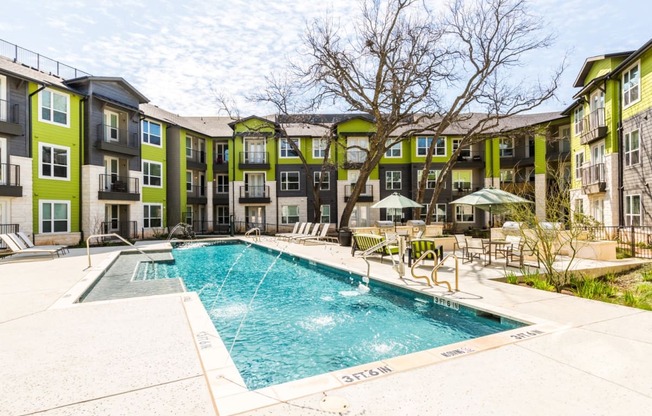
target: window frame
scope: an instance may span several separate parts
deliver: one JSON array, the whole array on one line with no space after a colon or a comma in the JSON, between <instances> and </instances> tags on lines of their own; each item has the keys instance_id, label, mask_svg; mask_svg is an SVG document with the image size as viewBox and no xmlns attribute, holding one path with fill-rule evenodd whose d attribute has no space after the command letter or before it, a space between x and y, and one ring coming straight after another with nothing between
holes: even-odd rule
<instances>
[{"instance_id":1,"label":"window frame","mask_svg":"<svg viewBox=\"0 0 652 416\"><path fill-rule=\"evenodd\" d=\"M229 175L227 174L215 174L215 193L221 195L225 194L229 194ZM219 178L226 178L226 182L224 183L220 183L218 179Z\"/></svg>"},{"instance_id":2,"label":"window frame","mask_svg":"<svg viewBox=\"0 0 652 416\"><path fill-rule=\"evenodd\" d=\"M463 146L458 156L461 157L469 159L472 158L473 154L470 144ZM452 152L455 153L456 149L460 147L461 143L464 140L461 138L453 138L452 141Z\"/></svg>"},{"instance_id":3,"label":"window frame","mask_svg":"<svg viewBox=\"0 0 652 416\"><path fill-rule=\"evenodd\" d=\"M292 159L299 158L298 152L295 152L289 144L290 139L291 140L296 143L297 146L300 150L300 142L301 144L300 138L292 138L282 137L279 141L279 159ZM294 152L294 155L289 154Z\"/></svg>"},{"instance_id":4,"label":"window frame","mask_svg":"<svg viewBox=\"0 0 652 416\"><path fill-rule=\"evenodd\" d=\"M625 221L626 226L643 226L643 210L642 199L640 194L632 194L630 195L625 195L625 207L624 211ZM635 214L631 212L632 205L632 201L635 197L638 199L638 212L639 213ZM631 221L635 218L638 218L638 222L639 223L635 224Z\"/></svg>"},{"instance_id":5,"label":"window frame","mask_svg":"<svg viewBox=\"0 0 652 416\"><path fill-rule=\"evenodd\" d=\"M473 206L472 205L460 204L456 204L455 207L455 218L457 223L475 223L475 210ZM465 220L463 219L465 215L469 215L464 212L466 210L460 210L460 208L467 208L471 210L471 220Z\"/></svg>"},{"instance_id":6,"label":"window frame","mask_svg":"<svg viewBox=\"0 0 652 416\"><path fill-rule=\"evenodd\" d=\"M293 224L299 222L300 218L300 205L281 205L281 224L286 225ZM293 216L290 215L290 208L295 208L296 212Z\"/></svg>"},{"instance_id":7,"label":"window frame","mask_svg":"<svg viewBox=\"0 0 652 416\"><path fill-rule=\"evenodd\" d=\"M441 170L430 169L428 173L428 178L426 182L426 189L435 189L436 185L436 182L438 178L441 173ZM419 169L417 175L417 182L420 183L423 171L422 169ZM442 189L446 189L446 180L445 182L444 180ZM434 179L430 179L430 175L434 175Z\"/></svg>"},{"instance_id":8,"label":"window frame","mask_svg":"<svg viewBox=\"0 0 652 416\"><path fill-rule=\"evenodd\" d=\"M38 121L62 127L70 128L70 95L55 90L50 88L46 88L39 92L38 97ZM65 98L66 108L65 114L66 116L66 123L61 123L54 120L54 95L58 95ZM44 107L45 100L43 97L44 92L50 94L49 107L48 107ZM49 120L42 117L44 108L47 108L49 110L50 118Z\"/></svg>"},{"instance_id":9,"label":"window frame","mask_svg":"<svg viewBox=\"0 0 652 416\"><path fill-rule=\"evenodd\" d=\"M281 171L280 174L280 190L284 192L286 191L291 192L301 191L301 176L299 171ZM289 181L289 174L296 174L297 178L296 183L297 189L290 189L288 185L295 183L294 181Z\"/></svg>"},{"instance_id":10,"label":"window frame","mask_svg":"<svg viewBox=\"0 0 652 416\"><path fill-rule=\"evenodd\" d=\"M323 160L326 155L326 145L329 139L321 138L312 138L312 155L313 159L318 159Z\"/></svg>"},{"instance_id":11,"label":"window frame","mask_svg":"<svg viewBox=\"0 0 652 416\"><path fill-rule=\"evenodd\" d=\"M71 232L71 201L67 200L39 200L39 233L44 234L62 234ZM54 206L55 204L66 205L66 231L54 231L54 220L55 222L54 213L55 211ZM44 231L43 224L45 220L43 217L44 205L47 204L51 205L51 209L52 217L49 221L51 222L50 226L52 231Z\"/></svg>"},{"instance_id":12,"label":"window frame","mask_svg":"<svg viewBox=\"0 0 652 416\"><path fill-rule=\"evenodd\" d=\"M575 175L575 180L581 180L581 173L582 165L584 164L585 160L585 151L583 148L582 150L575 152L574 159L575 167L574 171ZM578 156L581 156L581 161L578 161Z\"/></svg>"},{"instance_id":13,"label":"window frame","mask_svg":"<svg viewBox=\"0 0 652 416\"><path fill-rule=\"evenodd\" d=\"M322 191L329 191L330 189L330 172L328 171L314 171L313 174L313 186L319 183L319 178L323 173L326 179L326 180L321 181L319 190Z\"/></svg>"},{"instance_id":14,"label":"window frame","mask_svg":"<svg viewBox=\"0 0 652 416\"><path fill-rule=\"evenodd\" d=\"M470 191L473 187L473 170L465 169L457 169L452 171L451 175L452 177L452 184L453 190L458 190L462 189L464 191ZM469 187L467 188L456 186L456 183L467 183L466 178L468 175L468 181ZM460 180L460 176L464 176L462 181Z\"/></svg>"},{"instance_id":15,"label":"window frame","mask_svg":"<svg viewBox=\"0 0 652 416\"><path fill-rule=\"evenodd\" d=\"M627 167L633 166L637 165L641 163L640 152L641 145L640 134L640 129L636 129L631 131L624 134L623 142L624 164ZM637 141L637 145L636 149L632 149L631 144L634 133L636 134ZM636 154L637 161L632 163L631 159L633 154Z\"/></svg>"},{"instance_id":16,"label":"window frame","mask_svg":"<svg viewBox=\"0 0 652 416\"><path fill-rule=\"evenodd\" d=\"M143 203L143 228L148 229L159 228L163 228L163 204L157 203ZM151 225L152 218L157 218L151 216L151 207L159 207L160 217L159 219L160 223L159 227ZM150 214L146 216L146 210L148 210L147 214Z\"/></svg>"},{"instance_id":17,"label":"window frame","mask_svg":"<svg viewBox=\"0 0 652 416\"><path fill-rule=\"evenodd\" d=\"M583 104L580 104L574 109L573 114L573 121L574 131L575 135L579 135L583 133L584 127L583 123L584 113L584 109Z\"/></svg>"},{"instance_id":18,"label":"window frame","mask_svg":"<svg viewBox=\"0 0 652 416\"><path fill-rule=\"evenodd\" d=\"M623 105L623 109L627 108L637 103L641 100L641 70L640 61L638 61L624 71L621 78L622 92L621 98ZM636 85L627 85L631 83L631 73L635 68L637 72L637 81ZM636 88L637 94L636 99L632 100L631 97L631 91ZM630 81L625 81L626 77L628 77Z\"/></svg>"},{"instance_id":19,"label":"window frame","mask_svg":"<svg viewBox=\"0 0 652 416\"><path fill-rule=\"evenodd\" d=\"M147 119L143 119L141 125L141 142L147 145L162 148L162 124L157 122L152 121ZM152 135L151 129L151 125L156 125L159 129L159 135ZM151 137L158 137L158 143L152 143L151 138Z\"/></svg>"},{"instance_id":20,"label":"window frame","mask_svg":"<svg viewBox=\"0 0 652 416\"><path fill-rule=\"evenodd\" d=\"M330 224L330 217L331 215L330 204L321 204L320 207L320 222L323 224ZM328 212L327 217L327 221L324 221L325 216L324 212L324 208L327 208Z\"/></svg>"},{"instance_id":21,"label":"window frame","mask_svg":"<svg viewBox=\"0 0 652 416\"><path fill-rule=\"evenodd\" d=\"M52 144L50 143L40 142L38 149L38 156L39 160L38 175L39 179L57 180L64 181L70 181L71 167L71 151L70 147ZM55 165L54 160L54 149L65 150L66 154L66 177L54 176ZM46 176L43 172L44 161L43 160L43 147L47 147L51 148L50 156L52 161L49 164L51 168L51 174Z\"/></svg>"},{"instance_id":22,"label":"window frame","mask_svg":"<svg viewBox=\"0 0 652 416\"><path fill-rule=\"evenodd\" d=\"M402 190L402 171L398 170L393 170L391 171L385 171L385 190ZM393 176L398 173L398 180ZM398 187L395 185L398 184ZM392 186L389 185L392 184Z\"/></svg>"},{"instance_id":23,"label":"window frame","mask_svg":"<svg viewBox=\"0 0 652 416\"><path fill-rule=\"evenodd\" d=\"M143 187L158 188L163 188L163 164L159 162L143 159L141 165L142 172L143 176ZM147 182L151 182L152 177L156 178L157 176L151 175L151 169L148 165L158 165L160 169L160 176L158 176L160 181L160 185L153 185L149 183L146 183L146 177L149 178ZM146 163L148 166L148 172L146 175L145 167Z\"/></svg>"},{"instance_id":24,"label":"window frame","mask_svg":"<svg viewBox=\"0 0 652 416\"><path fill-rule=\"evenodd\" d=\"M427 156L430 145L433 139L433 137L427 136L417 136L416 145L416 156L419 157L425 157Z\"/></svg>"},{"instance_id":25,"label":"window frame","mask_svg":"<svg viewBox=\"0 0 652 416\"><path fill-rule=\"evenodd\" d=\"M512 137L500 137L498 143L499 153L499 157L502 158L512 158L515 156L514 151L515 150L514 145L514 138ZM501 145L506 141L510 141L510 146L501 149ZM507 155L504 151L511 150L511 154Z\"/></svg>"},{"instance_id":26,"label":"window frame","mask_svg":"<svg viewBox=\"0 0 652 416\"><path fill-rule=\"evenodd\" d=\"M399 141L399 142L392 145L388 147L384 155L385 158L402 158L402 141ZM388 145L395 139L388 139Z\"/></svg>"},{"instance_id":27,"label":"window frame","mask_svg":"<svg viewBox=\"0 0 652 416\"><path fill-rule=\"evenodd\" d=\"M351 136L346 138L346 161L349 163L363 163L367 160L369 147L369 137L363 136ZM358 146L359 148L352 148L352 146Z\"/></svg>"}]
</instances>

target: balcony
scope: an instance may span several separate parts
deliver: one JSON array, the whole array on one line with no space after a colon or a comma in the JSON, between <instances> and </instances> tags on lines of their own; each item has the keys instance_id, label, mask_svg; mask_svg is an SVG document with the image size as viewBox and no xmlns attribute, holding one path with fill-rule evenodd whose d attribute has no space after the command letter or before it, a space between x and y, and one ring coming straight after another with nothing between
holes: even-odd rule
<instances>
[{"instance_id":1,"label":"balcony","mask_svg":"<svg viewBox=\"0 0 652 416\"><path fill-rule=\"evenodd\" d=\"M103 200L113 200L136 201L140 201L139 179L129 177L110 174L99 174L99 188L98 199Z\"/></svg>"},{"instance_id":2,"label":"balcony","mask_svg":"<svg viewBox=\"0 0 652 416\"><path fill-rule=\"evenodd\" d=\"M187 185L187 204L206 204L207 202L206 187L198 185Z\"/></svg>"},{"instance_id":3,"label":"balcony","mask_svg":"<svg viewBox=\"0 0 652 416\"><path fill-rule=\"evenodd\" d=\"M221 173L228 172L228 161L223 159L220 155L215 160L213 164L213 171L217 173Z\"/></svg>"},{"instance_id":4,"label":"balcony","mask_svg":"<svg viewBox=\"0 0 652 416\"><path fill-rule=\"evenodd\" d=\"M213 204L216 205L228 205L229 201L229 192L228 188L226 189L217 189L213 196Z\"/></svg>"},{"instance_id":5,"label":"balcony","mask_svg":"<svg viewBox=\"0 0 652 416\"><path fill-rule=\"evenodd\" d=\"M607 135L607 129L605 119L605 108L599 108L594 110L581 120L580 135L580 143L584 145L603 138Z\"/></svg>"},{"instance_id":6,"label":"balcony","mask_svg":"<svg viewBox=\"0 0 652 416\"><path fill-rule=\"evenodd\" d=\"M256 186L247 185L243 186L240 186L239 203L267 203L271 202L270 195L269 186Z\"/></svg>"},{"instance_id":7,"label":"balcony","mask_svg":"<svg viewBox=\"0 0 652 416\"><path fill-rule=\"evenodd\" d=\"M206 170L207 167L206 162L206 152L202 150L196 150L186 149L186 163L188 169L193 169Z\"/></svg>"},{"instance_id":8,"label":"balcony","mask_svg":"<svg viewBox=\"0 0 652 416\"><path fill-rule=\"evenodd\" d=\"M357 202L373 202L373 185L365 185L365 188L361 192L358 197ZM355 184L345 185L345 192L344 199L347 203L350 198L353 188Z\"/></svg>"},{"instance_id":9,"label":"balcony","mask_svg":"<svg viewBox=\"0 0 652 416\"><path fill-rule=\"evenodd\" d=\"M269 156L269 152L240 152L239 157L239 169L245 169L268 170L270 169Z\"/></svg>"},{"instance_id":10,"label":"balcony","mask_svg":"<svg viewBox=\"0 0 652 416\"><path fill-rule=\"evenodd\" d=\"M606 191L606 184L604 163L599 163L581 169L581 179L583 192L588 195L598 193L602 193Z\"/></svg>"},{"instance_id":11,"label":"balcony","mask_svg":"<svg viewBox=\"0 0 652 416\"><path fill-rule=\"evenodd\" d=\"M472 192L473 191L472 184L469 182L453 182L453 194L456 196L463 196Z\"/></svg>"},{"instance_id":12,"label":"balcony","mask_svg":"<svg viewBox=\"0 0 652 416\"><path fill-rule=\"evenodd\" d=\"M20 166L11 164L0 163L0 196L17 197L22 197L22 187L20 184Z\"/></svg>"},{"instance_id":13,"label":"balcony","mask_svg":"<svg viewBox=\"0 0 652 416\"><path fill-rule=\"evenodd\" d=\"M97 144L96 146L99 150L113 152L133 156L138 156L140 153L140 148L138 139L136 133L130 133L129 130L116 128L105 124L97 124Z\"/></svg>"},{"instance_id":14,"label":"balcony","mask_svg":"<svg viewBox=\"0 0 652 416\"><path fill-rule=\"evenodd\" d=\"M15 136L23 135L23 126L19 122L18 113L19 115L19 105L15 104L11 105L7 100L0 99L0 133Z\"/></svg>"},{"instance_id":15,"label":"balcony","mask_svg":"<svg viewBox=\"0 0 652 416\"><path fill-rule=\"evenodd\" d=\"M119 221L115 220L113 221L107 221L101 222L101 229L103 234L115 233L126 239L131 240L138 239L137 221Z\"/></svg>"}]
</instances>

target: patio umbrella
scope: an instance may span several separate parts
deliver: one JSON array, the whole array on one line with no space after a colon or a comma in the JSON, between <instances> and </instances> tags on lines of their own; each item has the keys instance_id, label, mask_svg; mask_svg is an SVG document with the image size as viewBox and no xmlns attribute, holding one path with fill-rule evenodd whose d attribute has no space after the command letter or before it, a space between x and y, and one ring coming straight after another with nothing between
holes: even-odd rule
<instances>
[{"instance_id":1,"label":"patio umbrella","mask_svg":"<svg viewBox=\"0 0 652 416\"><path fill-rule=\"evenodd\" d=\"M533 203L533 202L519 196L499 189L491 188L485 188L450 202L452 204L470 205L489 212L493 222L493 213L504 211L512 204Z\"/></svg>"},{"instance_id":2,"label":"patio umbrella","mask_svg":"<svg viewBox=\"0 0 652 416\"><path fill-rule=\"evenodd\" d=\"M394 191L394 193L385 198L371 206L373 208L398 209L411 208L420 208L424 206Z\"/></svg>"}]
</instances>

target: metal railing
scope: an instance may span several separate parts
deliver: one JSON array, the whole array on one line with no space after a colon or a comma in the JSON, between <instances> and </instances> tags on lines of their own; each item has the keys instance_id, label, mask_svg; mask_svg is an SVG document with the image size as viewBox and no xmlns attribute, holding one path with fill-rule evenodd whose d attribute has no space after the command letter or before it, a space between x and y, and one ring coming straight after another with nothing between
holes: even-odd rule
<instances>
[{"instance_id":1,"label":"metal railing","mask_svg":"<svg viewBox=\"0 0 652 416\"><path fill-rule=\"evenodd\" d=\"M206 190L206 186L194 185L190 185L190 189L188 189L188 183L186 186L186 193L188 197L203 198L207 197Z\"/></svg>"},{"instance_id":2,"label":"metal railing","mask_svg":"<svg viewBox=\"0 0 652 416\"><path fill-rule=\"evenodd\" d=\"M19 232L19 224L0 224L0 234L8 234L15 233ZM7 248L3 241L1 239L0 242L0 248L3 249L7 249Z\"/></svg>"},{"instance_id":3,"label":"metal railing","mask_svg":"<svg viewBox=\"0 0 652 416\"><path fill-rule=\"evenodd\" d=\"M138 194L140 190L139 185L139 179L126 176L119 176L111 174L99 174L99 186L100 192L120 192L134 194Z\"/></svg>"},{"instance_id":4,"label":"metal railing","mask_svg":"<svg viewBox=\"0 0 652 416\"><path fill-rule=\"evenodd\" d=\"M139 146L136 133L130 134L127 129L117 128L102 123L97 125L97 136L99 141L106 143L111 143L132 148L135 148Z\"/></svg>"},{"instance_id":5,"label":"metal railing","mask_svg":"<svg viewBox=\"0 0 652 416\"><path fill-rule=\"evenodd\" d=\"M11 59L15 62L20 63L43 72L52 74L64 79L70 79L85 76L90 76L90 74L73 67L47 57L32 51L28 50L6 41L0 39L0 54Z\"/></svg>"},{"instance_id":6,"label":"metal railing","mask_svg":"<svg viewBox=\"0 0 652 416\"><path fill-rule=\"evenodd\" d=\"M239 156L240 163L245 164L264 164L268 163L269 159L269 152L240 152Z\"/></svg>"},{"instance_id":7,"label":"metal railing","mask_svg":"<svg viewBox=\"0 0 652 416\"><path fill-rule=\"evenodd\" d=\"M4 99L0 99L0 121L14 123L18 123L18 114L19 104L13 104L13 105Z\"/></svg>"},{"instance_id":8,"label":"metal railing","mask_svg":"<svg viewBox=\"0 0 652 416\"><path fill-rule=\"evenodd\" d=\"M605 182L605 168L604 163L598 163L590 166L581 168L581 172L582 184L584 186L599 183Z\"/></svg>"},{"instance_id":9,"label":"metal railing","mask_svg":"<svg viewBox=\"0 0 652 416\"><path fill-rule=\"evenodd\" d=\"M124 238L129 239L134 239L138 238L137 221L105 221L100 223L101 229L103 234L117 234Z\"/></svg>"},{"instance_id":10,"label":"metal railing","mask_svg":"<svg viewBox=\"0 0 652 416\"><path fill-rule=\"evenodd\" d=\"M137 251L143 255L148 258L151 263L154 263L154 260L150 256L140 249L136 247L130 242L121 236L115 233L107 233L105 234L96 234L89 236L86 240L87 255L88 261L88 265L87 269L91 267L90 244L90 240L94 238L99 238L114 237L119 239L123 242L132 247Z\"/></svg>"},{"instance_id":11,"label":"metal railing","mask_svg":"<svg viewBox=\"0 0 652 416\"><path fill-rule=\"evenodd\" d=\"M428 256L432 256L435 259L438 259L439 253L430 249L425 252L419 258L415 260L411 267L411 273L413 278L425 279L430 286L438 286L444 283L448 288L449 293L453 291L450 282L446 281L438 281L437 272L439 269L449 257L453 257L455 260L455 291L459 291L459 261L457 255L454 253L450 253L444 257L440 262L435 261L435 265L432 270L430 276L416 275L415 269L419 263L423 262Z\"/></svg>"},{"instance_id":12,"label":"metal railing","mask_svg":"<svg viewBox=\"0 0 652 416\"><path fill-rule=\"evenodd\" d=\"M597 108L589 113L589 114L583 117L582 122L583 123L582 132L588 132L595 129L599 127L606 127L605 118L605 108Z\"/></svg>"},{"instance_id":13,"label":"metal railing","mask_svg":"<svg viewBox=\"0 0 652 416\"><path fill-rule=\"evenodd\" d=\"M595 226L591 227L578 227L586 233L584 236L588 241L603 241L608 240L617 242L617 249L624 257L632 257L652 259L652 226L627 226L623 227L615 226Z\"/></svg>"},{"instance_id":14,"label":"metal railing","mask_svg":"<svg viewBox=\"0 0 652 416\"><path fill-rule=\"evenodd\" d=\"M202 150L196 150L186 149L186 160L202 164L206 164L206 152Z\"/></svg>"},{"instance_id":15,"label":"metal railing","mask_svg":"<svg viewBox=\"0 0 652 416\"><path fill-rule=\"evenodd\" d=\"M0 163L0 185L9 186L20 186L20 166L18 165L4 163Z\"/></svg>"},{"instance_id":16,"label":"metal railing","mask_svg":"<svg viewBox=\"0 0 652 416\"><path fill-rule=\"evenodd\" d=\"M270 198L269 186L256 186L246 185L244 186L240 186L240 198Z\"/></svg>"}]
</instances>

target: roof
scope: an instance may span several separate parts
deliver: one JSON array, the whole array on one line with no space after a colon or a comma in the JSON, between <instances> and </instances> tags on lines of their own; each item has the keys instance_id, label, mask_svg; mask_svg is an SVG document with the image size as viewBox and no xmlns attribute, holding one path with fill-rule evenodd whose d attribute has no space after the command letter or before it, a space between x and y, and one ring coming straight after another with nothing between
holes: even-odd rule
<instances>
[{"instance_id":1,"label":"roof","mask_svg":"<svg viewBox=\"0 0 652 416\"><path fill-rule=\"evenodd\" d=\"M637 50L629 54L629 56L615 68L612 72L612 74L616 74L625 69L634 61L640 57L644 53L652 47L652 39L650 39L641 47Z\"/></svg>"},{"instance_id":2,"label":"roof","mask_svg":"<svg viewBox=\"0 0 652 416\"><path fill-rule=\"evenodd\" d=\"M232 132L228 126L228 122L233 119L226 117L184 117L160 108L152 104L146 103L140 105L140 109L144 114L147 117L161 121L171 125L178 126L191 131L211 137L232 137Z\"/></svg>"},{"instance_id":3,"label":"roof","mask_svg":"<svg viewBox=\"0 0 652 416\"><path fill-rule=\"evenodd\" d=\"M580 87L584 87L584 83L586 77L590 71L594 63L605 59L617 57L626 57L632 54L634 51L627 51L623 52L619 52L601 55L590 57L586 59L573 85L576 88Z\"/></svg>"},{"instance_id":4,"label":"roof","mask_svg":"<svg viewBox=\"0 0 652 416\"><path fill-rule=\"evenodd\" d=\"M46 73L22 64L14 62L6 57L0 56L0 73L4 73L19 78L29 81L48 86L56 87L83 95L68 86L64 84L64 79L49 73Z\"/></svg>"},{"instance_id":5,"label":"roof","mask_svg":"<svg viewBox=\"0 0 652 416\"><path fill-rule=\"evenodd\" d=\"M79 78L69 79L63 82L67 85L83 84L91 82L110 82L119 84L131 93L136 97L137 97L140 104L147 103L150 101L148 99L122 77L112 77L90 76L84 76Z\"/></svg>"},{"instance_id":6,"label":"roof","mask_svg":"<svg viewBox=\"0 0 652 416\"><path fill-rule=\"evenodd\" d=\"M274 116L269 116L261 117L256 115L252 115L244 118L239 118L230 122L229 125L233 130L236 124L245 122L251 120L260 120L266 122L268 122L274 125L278 124L276 121Z\"/></svg>"},{"instance_id":7,"label":"roof","mask_svg":"<svg viewBox=\"0 0 652 416\"><path fill-rule=\"evenodd\" d=\"M228 124L234 121L232 117L209 116L203 117L199 116L199 117L194 116L192 117L183 117L194 125L207 135L213 137L232 137L233 131Z\"/></svg>"}]
</instances>

